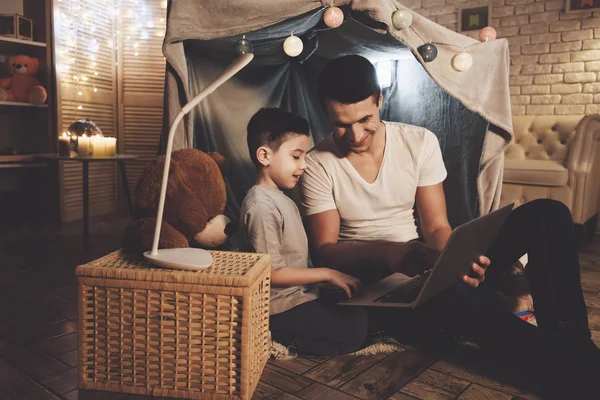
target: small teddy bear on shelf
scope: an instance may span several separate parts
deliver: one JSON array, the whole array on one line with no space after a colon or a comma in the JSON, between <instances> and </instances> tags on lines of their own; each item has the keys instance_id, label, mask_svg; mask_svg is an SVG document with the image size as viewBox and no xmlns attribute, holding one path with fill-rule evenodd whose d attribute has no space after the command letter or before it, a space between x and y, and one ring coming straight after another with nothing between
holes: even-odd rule
<instances>
[{"instance_id":1,"label":"small teddy bear on shelf","mask_svg":"<svg viewBox=\"0 0 600 400\"><path fill-rule=\"evenodd\" d=\"M7 78L0 79L0 101L5 101L24 102L39 105L45 103L47 96L46 90L34 76L37 74L39 67L39 59L23 55L9 56L8 63L9 70L12 76Z\"/></svg>"}]
</instances>

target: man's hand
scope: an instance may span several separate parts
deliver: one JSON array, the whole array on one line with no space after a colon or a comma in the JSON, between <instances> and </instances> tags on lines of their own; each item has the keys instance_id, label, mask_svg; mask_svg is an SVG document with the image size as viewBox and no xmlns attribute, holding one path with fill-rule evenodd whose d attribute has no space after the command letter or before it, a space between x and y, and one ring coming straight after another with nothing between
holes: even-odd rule
<instances>
[{"instance_id":1,"label":"man's hand","mask_svg":"<svg viewBox=\"0 0 600 400\"><path fill-rule=\"evenodd\" d=\"M491 263L491 262L488 258L484 256L480 256L477 263L472 263L472 270L473 272L469 275L463 275L463 282L470 285L474 287L478 287L485 279L485 272L487 268Z\"/></svg>"},{"instance_id":2,"label":"man's hand","mask_svg":"<svg viewBox=\"0 0 600 400\"><path fill-rule=\"evenodd\" d=\"M411 277L418 275L429 269L433 268L440 254L438 250L431 247L420 241L413 241L404 243L389 243L390 246L384 256L384 262L389 269L394 272L399 272Z\"/></svg>"},{"instance_id":3,"label":"man's hand","mask_svg":"<svg viewBox=\"0 0 600 400\"><path fill-rule=\"evenodd\" d=\"M327 269L328 278L327 282L340 288L344 290L349 298L351 298L353 294L357 293L361 288L361 281L354 277L332 269Z\"/></svg>"}]
</instances>

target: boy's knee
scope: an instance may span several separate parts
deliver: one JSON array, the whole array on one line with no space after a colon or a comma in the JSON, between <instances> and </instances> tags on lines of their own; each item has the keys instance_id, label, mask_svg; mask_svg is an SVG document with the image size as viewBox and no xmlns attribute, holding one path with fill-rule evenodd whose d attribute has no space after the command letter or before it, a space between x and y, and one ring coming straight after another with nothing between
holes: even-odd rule
<instances>
[{"instance_id":1,"label":"boy's knee","mask_svg":"<svg viewBox=\"0 0 600 400\"><path fill-rule=\"evenodd\" d=\"M361 349L367 340L368 330L368 318L366 310L359 307L355 308L353 307L348 310L347 320L344 327L340 330L341 335L338 347L339 353L350 353Z\"/></svg>"}]
</instances>

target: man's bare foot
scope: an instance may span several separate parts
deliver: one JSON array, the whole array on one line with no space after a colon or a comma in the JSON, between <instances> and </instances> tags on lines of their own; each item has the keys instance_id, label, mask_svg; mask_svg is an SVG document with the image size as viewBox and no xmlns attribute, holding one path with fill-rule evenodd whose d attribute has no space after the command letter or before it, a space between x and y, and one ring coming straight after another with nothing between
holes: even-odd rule
<instances>
[{"instance_id":1,"label":"man's bare foot","mask_svg":"<svg viewBox=\"0 0 600 400\"><path fill-rule=\"evenodd\" d=\"M496 292L498 296L499 305L503 308L514 314L523 313L527 311L534 312L534 306L527 279L524 274L523 267L517 264L515 265L507 272L501 285ZM535 323L535 316L531 314L521 317L531 323Z\"/></svg>"}]
</instances>

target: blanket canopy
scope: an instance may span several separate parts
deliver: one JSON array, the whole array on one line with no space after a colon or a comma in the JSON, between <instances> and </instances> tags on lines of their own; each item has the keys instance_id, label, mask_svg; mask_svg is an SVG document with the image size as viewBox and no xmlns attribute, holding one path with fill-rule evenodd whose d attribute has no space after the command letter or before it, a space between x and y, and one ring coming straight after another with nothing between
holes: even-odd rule
<instances>
[{"instance_id":1,"label":"blanket canopy","mask_svg":"<svg viewBox=\"0 0 600 400\"><path fill-rule=\"evenodd\" d=\"M174 149L193 147L206 151L218 151L228 159L230 171L228 179L229 215L238 218L240 204L245 192L254 182L254 168L250 160L246 143L246 125L251 116L262 106L279 106L309 119L313 141L317 142L330 132L330 125L316 97L316 80L327 60L346 54L364 55L384 72L382 119L422 126L432 131L439 139L448 174L444 184L450 222L453 227L494 209L499 205L504 151L512 138L512 127L508 78L508 45L505 39L481 42L449 30L415 13L410 27L398 31L391 22L391 13L404 7L395 0L334 1L345 13L344 23L333 30L323 23L322 13L331 2L303 0L202 0L173 0L169 5L166 37L163 48L167 63L165 94L165 141L169 126L181 108L215 78L236 56L235 43L243 37L252 42L255 58L248 66L203 101L176 130ZM292 33L302 39L305 50L294 59L283 52L283 41ZM468 72L454 71L450 60L463 49L472 55L473 65ZM438 57L432 62L425 63L416 48L428 42L434 43L438 50Z\"/></svg>"}]
</instances>

